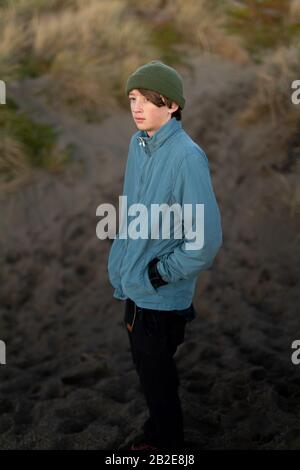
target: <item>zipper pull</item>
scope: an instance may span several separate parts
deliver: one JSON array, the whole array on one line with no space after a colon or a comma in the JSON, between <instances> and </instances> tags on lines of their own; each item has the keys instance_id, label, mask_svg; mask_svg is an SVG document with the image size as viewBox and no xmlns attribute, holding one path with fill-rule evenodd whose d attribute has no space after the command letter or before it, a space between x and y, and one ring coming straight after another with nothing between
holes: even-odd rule
<instances>
[{"instance_id":1,"label":"zipper pull","mask_svg":"<svg viewBox=\"0 0 300 470\"><path fill-rule=\"evenodd\" d=\"M127 323L127 328L130 332L131 333L133 329L134 324L136 316L136 305L134 302L134 316L133 321L131 325Z\"/></svg>"}]
</instances>

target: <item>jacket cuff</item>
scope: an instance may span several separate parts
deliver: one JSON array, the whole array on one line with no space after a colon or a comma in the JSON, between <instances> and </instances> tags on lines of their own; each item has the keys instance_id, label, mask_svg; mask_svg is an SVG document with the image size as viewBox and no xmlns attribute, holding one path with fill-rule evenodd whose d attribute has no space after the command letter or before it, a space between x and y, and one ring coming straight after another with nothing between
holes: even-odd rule
<instances>
[{"instance_id":1,"label":"jacket cuff","mask_svg":"<svg viewBox=\"0 0 300 470\"><path fill-rule=\"evenodd\" d=\"M150 281L153 287L156 288L160 287L160 286L168 284L161 276L157 268L157 264L160 260L158 258L154 258L148 265L148 273Z\"/></svg>"}]
</instances>

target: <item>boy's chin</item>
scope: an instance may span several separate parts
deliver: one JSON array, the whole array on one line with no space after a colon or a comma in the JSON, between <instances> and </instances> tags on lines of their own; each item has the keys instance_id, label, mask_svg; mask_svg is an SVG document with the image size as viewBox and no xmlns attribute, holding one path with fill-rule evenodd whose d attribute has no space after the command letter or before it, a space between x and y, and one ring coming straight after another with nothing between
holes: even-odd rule
<instances>
[{"instance_id":1,"label":"boy's chin","mask_svg":"<svg viewBox=\"0 0 300 470\"><path fill-rule=\"evenodd\" d=\"M136 126L139 128L141 128L146 131L147 131L148 127L144 122L139 123L137 122L136 121Z\"/></svg>"}]
</instances>

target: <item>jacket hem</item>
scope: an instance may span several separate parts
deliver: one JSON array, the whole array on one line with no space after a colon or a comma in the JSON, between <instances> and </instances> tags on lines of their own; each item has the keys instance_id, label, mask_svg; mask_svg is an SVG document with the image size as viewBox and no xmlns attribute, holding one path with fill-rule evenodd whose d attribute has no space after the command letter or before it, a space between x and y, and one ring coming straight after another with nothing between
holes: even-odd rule
<instances>
[{"instance_id":1,"label":"jacket hem","mask_svg":"<svg viewBox=\"0 0 300 470\"><path fill-rule=\"evenodd\" d=\"M191 305L192 301L192 299L185 302L176 302L176 305L167 303L157 302L151 302L135 300L134 298L131 299L135 302L138 307L159 310L182 310L187 308Z\"/></svg>"}]
</instances>

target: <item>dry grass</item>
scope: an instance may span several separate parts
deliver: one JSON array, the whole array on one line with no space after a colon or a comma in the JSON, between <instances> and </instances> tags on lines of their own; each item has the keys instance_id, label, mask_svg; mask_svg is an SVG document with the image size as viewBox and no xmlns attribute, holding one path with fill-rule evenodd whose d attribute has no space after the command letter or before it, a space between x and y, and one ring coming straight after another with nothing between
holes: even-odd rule
<instances>
[{"instance_id":1,"label":"dry grass","mask_svg":"<svg viewBox=\"0 0 300 470\"><path fill-rule=\"evenodd\" d=\"M1 11L0 20L0 68L1 78L7 80L16 75L18 71L20 62L26 50L28 43L25 25L21 24L17 19L13 9L8 9L10 10Z\"/></svg>"},{"instance_id":2,"label":"dry grass","mask_svg":"<svg viewBox=\"0 0 300 470\"><path fill-rule=\"evenodd\" d=\"M83 111L96 109L102 106L110 106L116 104L116 99L123 90L125 79L140 63L153 57L156 53L149 43L149 36L143 25L134 17L128 15L126 3L120 0L85 1L81 0L67 2L65 8L56 10L55 6L57 2L53 0L47 7L45 2L30 1L28 6L23 1L15 2L2 11L0 35L0 64L8 72L8 64L26 75L40 75L46 73L53 78L53 89L47 88L51 102L66 103ZM44 5L44 8L33 8L37 4Z\"/></svg>"},{"instance_id":3,"label":"dry grass","mask_svg":"<svg viewBox=\"0 0 300 470\"><path fill-rule=\"evenodd\" d=\"M71 161L72 154L70 148L61 149L57 142L57 136L51 126L43 124L30 120L26 114L20 112L13 102L9 99L7 104L2 108L0 116L0 191L9 190L19 185L32 179L34 173L45 171L53 174L62 173L66 167Z\"/></svg>"},{"instance_id":4,"label":"dry grass","mask_svg":"<svg viewBox=\"0 0 300 470\"><path fill-rule=\"evenodd\" d=\"M299 77L300 63L300 43L296 43L289 47L279 47L278 49L266 56L264 63L260 67L257 77L256 88L254 95L251 98L245 111L240 114L240 122L245 123L257 122L264 117L270 117L274 123L281 121L286 123L291 129L292 133L300 123L300 117L299 106L292 103L291 98L292 91L291 86L292 82Z\"/></svg>"},{"instance_id":5,"label":"dry grass","mask_svg":"<svg viewBox=\"0 0 300 470\"><path fill-rule=\"evenodd\" d=\"M237 13L236 21L246 21L254 13L265 28L269 20L268 12L264 10L262 19L254 7L258 0L243 2L220 2L216 0L153 0L147 5L137 0L7 0L0 3L0 77L5 80L15 77L48 75L49 79L43 93L48 99L50 106L60 107L68 106L73 112L90 119L100 119L106 107L117 107L121 104L128 106L124 91L124 85L129 74L143 63L155 58L168 59L180 62L183 51L192 48L209 54L213 53L242 64L247 63L250 59L239 38L228 30L228 13L224 6L231 4ZM242 123L261 119L263 113L275 120L280 116L293 124L297 122L296 107L290 104L290 84L297 76L300 66L299 49L296 45L278 49L267 57L259 71L256 91L241 119ZM14 133L10 133L0 144L0 172L7 172L10 178L15 179L24 169L24 155L27 151ZM270 4L273 9L284 12L284 21L293 26L300 17L300 0L283 0L263 0L264 4ZM42 165L52 171L59 171L61 164L55 157L45 156ZM248 20L247 34L253 43L257 42L257 31ZM240 4L248 4L247 17L241 16ZM272 40L280 22L274 19L275 27L270 36ZM175 44L180 44L182 53L177 49L169 53Z\"/></svg>"},{"instance_id":6,"label":"dry grass","mask_svg":"<svg viewBox=\"0 0 300 470\"><path fill-rule=\"evenodd\" d=\"M32 172L28 164L28 160L26 155L26 151L22 145L18 140L7 134L1 132L0 149L0 192L9 191L14 190L14 189L32 178Z\"/></svg>"},{"instance_id":7,"label":"dry grass","mask_svg":"<svg viewBox=\"0 0 300 470\"><path fill-rule=\"evenodd\" d=\"M296 38L300 36L299 11L299 0L244 0L242 1L228 1L227 9L227 31L239 36L243 42L244 47L248 50L253 58L259 62L263 57L266 51L281 46L290 46Z\"/></svg>"},{"instance_id":8,"label":"dry grass","mask_svg":"<svg viewBox=\"0 0 300 470\"><path fill-rule=\"evenodd\" d=\"M126 11L122 2L112 2L110 3L93 3L89 6L84 6L74 13L66 12L60 16L59 21L54 17L50 20L37 22L34 26L35 35L34 50L37 57L43 57L45 53L50 55L54 58L49 72L57 82L57 93L63 92L64 100L71 102L77 102L81 109L103 106L113 106L116 102L116 96L123 91L124 82L130 72L137 67L145 56L143 49L150 52L151 48L147 48L147 36L141 26L135 23L134 19L125 18Z\"/></svg>"},{"instance_id":9,"label":"dry grass","mask_svg":"<svg viewBox=\"0 0 300 470\"><path fill-rule=\"evenodd\" d=\"M224 9L218 6L217 2L208 2L205 0L187 0L183 2L179 0L170 1L168 7L173 17L174 25L181 33L187 43L194 44L202 51L209 53L213 53L242 64L249 62L249 56L246 51L242 48L239 39L225 32L226 17L224 13Z\"/></svg>"},{"instance_id":10,"label":"dry grass","mask_svg":"<svg viewBox=\"0 0 300 470\"><path fill-rule=\"evenodd\" d=\"M286 164L291 157L290 163L280 166L276 165L269 167L273 180L274 188L277 188L278 200L282 202L287 209L289 217L295 218L299 215L300 207L300 192L299 183L300 169L299 158L296 160L299 155L299 144L294 143L293 156L289 148L295 140L299 134L300 124L300 106L292 103L291 96L294 91L291 87L292 82L299 77L300 63L300 43L296 42L288 47L280 47L267 55L258 70L256 85L254 93L249 100L244 111L238 115L238 122L243 125L255 124L264 126L266 121L271 120L272 126L281 136L287 156ZM284 151L280 148L279 152Z\"/></svg>"},{"instance_id":11,"label":"dry grass","mask_svg":"<svg viewBox=\"0 0 300 470\"><path fill-rule=\"evenodd\" d=\"M292 0L290 3L289 11L288 16L288 21L291 23L299 24L300 22L300 0Z\"/></svg>"},{"instance_id":12,"label":"dry grass","mask_svg":"<svg viewBox=\"0 0 300 470\"><path fill-rule=\"evenodd\" d=\"M47 86L42 95L49 99L49 105L60 108L67 105L72 111L90 119L102 117L104 107L117 106L119 98L124 96L124 84L128 75L144 61L149 60L158 55L156 49L149 45L149 33L136 17L128 14L126 2L119 0L84 0L71 0L62 2L57 0L10 0L0 7L0 77L7 82L14 77L48 75ZM54 143L49 146L49 135L25 118L20 120L15 111L5 107L8 119L0 119L2 136L0 144L0 190L9 190L33 177L34 172L45 170L54 173L61 172L68 158L62 151L58 151Z\"/></svg>"}]
</instances>

